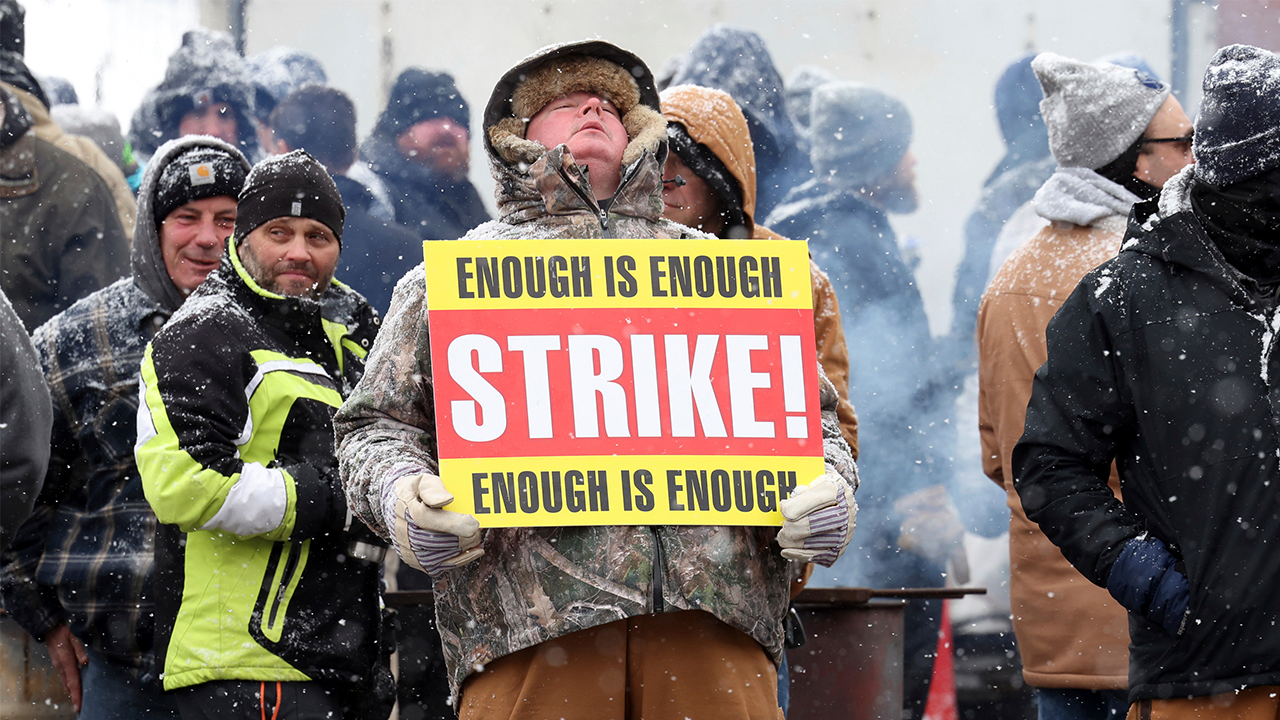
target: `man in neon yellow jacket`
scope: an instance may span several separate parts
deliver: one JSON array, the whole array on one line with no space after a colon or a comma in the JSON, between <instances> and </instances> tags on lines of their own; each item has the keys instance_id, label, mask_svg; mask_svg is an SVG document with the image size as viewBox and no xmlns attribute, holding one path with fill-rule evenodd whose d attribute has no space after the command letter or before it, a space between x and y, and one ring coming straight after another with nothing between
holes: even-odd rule
<instances>
[{"instance_id":1,"label":"man in neon yellow jacket","mask_svg":"<svg viewBox=\"0 0 1280 720\"><path fill-rule=\"evenodd\" d=\"M384 545L348 513L333 448L332 415L362 373L364 357L378 326L377 316L361 296L331 279L341 250L343 208L336 186L320 164L302 150L261 162L247 178L234 235L220 266L155 338L144 357L136 453L146 495L162 524L157 542L157 655L162 656L164 689L175 690L184 719L212 717L351 718L385 717L394 695L380 644L379 567Z\"/></svg>"}]
</instances>

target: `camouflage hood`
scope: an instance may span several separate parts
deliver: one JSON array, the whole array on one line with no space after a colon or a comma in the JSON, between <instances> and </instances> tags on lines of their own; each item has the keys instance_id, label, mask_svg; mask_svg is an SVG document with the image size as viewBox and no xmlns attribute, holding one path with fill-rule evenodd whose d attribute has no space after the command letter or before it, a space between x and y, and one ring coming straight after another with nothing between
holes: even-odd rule
<instances>
[{"instance_id":1,"label":"camouflage hood","mask_svg":"<svg viewBox=\"0 0 1280 720\"><path fill-rule=\"evenodd\" d=\"M556 237L603 237L589 228L614 230L617 222L651 224L661 220L661 177L667 154L665 126L651 72L639 57L604 41L585 41L549 46L521 61L497 82L483 116L485 146L496 183L495 194L499 207L500 225L519 226L523 237L546 237L549 228L575 226L577 230ZM515 98L555 93L555 88L528 88L539 81L539 69L553 62L571 64L581 76L560 81L555 87L563 91L588 87L609 97L619 106L630 141L623 157L622 181L612 202L596 202L588 178L564 145L549 149L523 137L527 117L517 117ZM532 235L527 224L536 220L545 229ZM488 224L474 230L492 238L494 228ZM659 237L650 231L636 237Z\"/></svg>"}]
</instances>

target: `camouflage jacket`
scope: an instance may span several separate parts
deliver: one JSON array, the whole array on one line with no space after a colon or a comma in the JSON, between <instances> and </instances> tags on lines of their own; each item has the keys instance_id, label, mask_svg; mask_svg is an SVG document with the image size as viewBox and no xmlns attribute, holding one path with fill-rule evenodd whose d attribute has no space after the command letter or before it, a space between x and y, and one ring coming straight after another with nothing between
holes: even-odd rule
<instances>
[{"instance_id":1,"label":"camouflage jacket","mask_svg":"<svg viewBox=\"0 0 1280 720\"><path fill-rule=\"evenodd\" d=\"M709 526L593 526L486 530L483 541L484 554L478 561L434 578L437 618L454 695L477 665L566 634L640 614L691 609L703 609L758 641L777 663L782 658L782 622L789 600L790 566L774 543L776 528ZM423 269L420 265L399 283L378 341L367 359L365 375L335 419L342 474L352 510L381 536L389 537L380 502L382 480L406 463L437 472L435 423ZM465 236L471 239L565 238L674 238L707 236L661 218L661 164L649 153L628 168L609 212L603 213L565 146L559 146L521 173L495 159L501 219L484 224ZM836 419L837 392L822 374L823 437L827 465L857 488L857 471Z\"/></svg>"}]
</instances>

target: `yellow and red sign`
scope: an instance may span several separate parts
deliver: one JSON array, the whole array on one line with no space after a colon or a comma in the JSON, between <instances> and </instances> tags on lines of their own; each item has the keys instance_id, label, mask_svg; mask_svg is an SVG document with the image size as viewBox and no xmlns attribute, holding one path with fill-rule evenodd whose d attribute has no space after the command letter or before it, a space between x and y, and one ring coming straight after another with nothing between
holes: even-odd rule
<instances>
[{"instance_id":1,"label":"yellow and red sign","mask_svg":"<svg viewBox=\"0 0 1280 720\"><path fill-rule=\"evenodd\" d=\"M808 254L804 242L758 240L487 240L424 242L427 297L441 478L457 499L448 508L475 515L484 527L645 524L781 525L778 501L824 472Z\"/></svg>"}]
</instances>

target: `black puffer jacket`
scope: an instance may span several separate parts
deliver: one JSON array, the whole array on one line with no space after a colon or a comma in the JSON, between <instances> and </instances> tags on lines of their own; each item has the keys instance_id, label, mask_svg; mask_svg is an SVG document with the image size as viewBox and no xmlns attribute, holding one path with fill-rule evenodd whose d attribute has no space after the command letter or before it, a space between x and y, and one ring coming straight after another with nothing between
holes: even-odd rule
<instances>
[{"instance_id":1,"label":"black puffer jacket","mask_svg":"<svg viewBox=\"0 0 1280 720\"><path fill-rule=\"evenodd\" d=\"M1273 351L1280 320L1275 295L1261 291L1228 265L1184 201L1187 172L1169 182L1158 212L1155 200L1136 205L1121 254L1087 275L1048 326L1048 361L1037 373L1023 437L1012 453L1016 487L1028 515L1087 578L1103 587L1124 544L1145 531L1164 541L1181 560L1190 583L1190 618L1180 639L1131 613L1130 700L1210 695L1244 687L1280 684L1280 476L1280 357ZM1118 466L1125 502L1119 503L1107 487L1108 468L1113 458Z\"/></svg>"}]
</instances>

